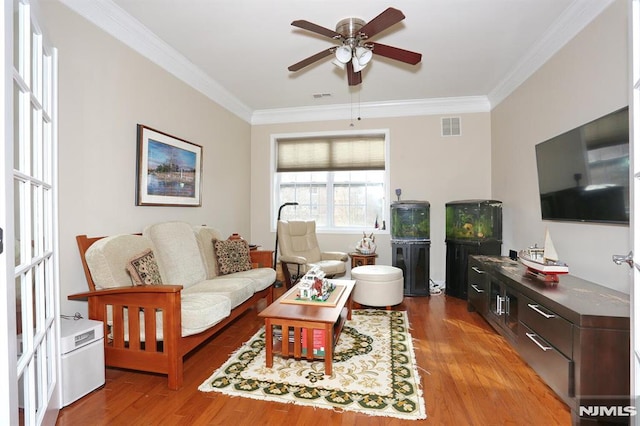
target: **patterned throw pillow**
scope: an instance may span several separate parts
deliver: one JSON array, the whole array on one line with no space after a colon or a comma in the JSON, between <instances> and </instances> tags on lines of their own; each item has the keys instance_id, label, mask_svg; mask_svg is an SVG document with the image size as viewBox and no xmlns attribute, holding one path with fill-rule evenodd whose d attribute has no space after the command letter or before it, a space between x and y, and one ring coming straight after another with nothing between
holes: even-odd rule
<instances>
[{"instance_id":1,"label":"patterned throw pillow","mask_svg":"<svg viewBox=\"0 0 640 426\"><path fill-rule=\"evenodd\" d=\"M149 285L162 284L162 279L159 272L159 269L152 250L148 249L130 259L127 265L127 269L132 279L135 286Z\"/></svg>"},{"instance_id":2,"label":"patterned throw pillow","mask_svg":"<svg viewBox=\"0 0 640 426\"><path fill-rule=\"evenodd\" d=\"M244 240L219 240L213 239L214 248L214 252L217 259L217 267L219 275L224 275L236 272L246 271L252 269L252 263L250 257L249 244Z\"/></svg>"}]
</instances>

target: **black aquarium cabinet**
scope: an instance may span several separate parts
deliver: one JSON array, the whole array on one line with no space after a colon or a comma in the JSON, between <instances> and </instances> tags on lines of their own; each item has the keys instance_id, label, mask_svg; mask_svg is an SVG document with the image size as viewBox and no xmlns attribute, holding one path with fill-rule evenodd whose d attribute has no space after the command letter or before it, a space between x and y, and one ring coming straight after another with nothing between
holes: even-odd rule
<instances>
[{"instance_id":1,"label":"black aquarium cabinet","mask_svg":"<svg viewBox=\"0 0 640 426\"><path fill-rule=\"evenodd\" d=\"M467 271L468 257L472 255L497 255L501 254L501 242L497 241L454 241L446 241L446 287L445 292L447 295L467 300L468 295L467 276Z\"/></svg>"},{"instance_id":2,"label":"black aquarium cabinet","mask_svg":"<svg viewBox=\"0 0 640 426\"><path fill-rule=\"evenodd\" d=\"M392 243L392 265L403 270L404 283L404 295L409 296L430 296L430 241L396 241Z\"/></svg>"},{"instance_id":3,"label":"black aquarium cabinet","mask_svg":"<svg viewBox=\"0 0 640 426\"><path fill-rule=\"evenodd\" d=\"M445 294L466 300L468 295L467 286L467 264L469 255L501 255L502 235L502 202L495 200L477 200L469 200L453 201L446 204L446 285Z\"/></svg>"},{"instance_id":4,"label":"black aquarium cabinet","mask_svg":"<svg viewBox=\"0 0 640 426\"><path fill-rule=\"evenodd\" d=\"M404 294L408 296L430 296L430 203L426 201L413 201L399 201L391 203L391 229L392 265L402 269L404 278Z\"/></svg>"}]
</instances>

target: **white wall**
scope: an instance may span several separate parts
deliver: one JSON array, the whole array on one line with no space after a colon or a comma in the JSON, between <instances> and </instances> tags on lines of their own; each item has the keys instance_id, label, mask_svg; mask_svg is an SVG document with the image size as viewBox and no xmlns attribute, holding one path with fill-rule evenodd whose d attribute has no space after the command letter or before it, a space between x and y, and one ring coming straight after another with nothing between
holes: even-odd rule
<instances>
[{"instance_id":1,"label":"white wall","mask_svg":"<svg viewBox=\"0 0 640 426\"><path fill-rule=\"evenodd\" d=\"M627 254L630 247L629 226L542 221L539 203L535 151L536 144L618 109L628 104L628 18L626 1L617 1L597 18L505 100L491 112L492 130L492 195L504 201L504 248L521 249L536 243L543 245L545 227L549 229L560 258L569 264L571 273L579 277L628 293L630 282L629 268L615 265L611 260L612 254Z\"/></svg>"},{"instance_id":2,"label":"white wall","mask_svg":"<svg viewBox=\"0 0 640 426\"><path fill-rule=\"evenodd\" d=\"M270 221L271 182L270 135L276 133L350 130L351 120L251 126L56 2L43 2L44 24L60 55L60 250L62 309L63 314L86 313L86 303L66 301L66 295L87 289L75 242L76 234L101 235L138 232L149 223L173 219L219 227L223 235L237 232L272 250L275 237ZM628 271L613 265L610 254L629 252L628 227L541 222L538 200L534 148L535 144L627 104L627 19L625 1L619 1L490 113L462 114L462 137L441 138L439 115L357 121L355 129L389 129L391 138L390 198L395 200L394 188L403 188L402 199L425 199L431 202L431 277L439 282L445 280L444 204L448 201L472 198L494 198L504 201L504 254L509 248L520 249L542 240L546 225L551 229L556 247L575 275L628 292ZM203 207L135 207L136 123L145 124L203 146ZM320 235L321 245L334 249L350 251L358 239L358 234ZM391 264L390 235L377 232L379 263Z\"/></svg>"},{"instance_id":3,"label":"white wall","mask_svg":"<svg viewBox=\"0 0 640 426\"><path fill-rule=\"evenodd\" d=\"M275 231L271 225L270 206L271 160L271 134L323 131L339 131L365 129L388 129L390 133L390 177L389 196L391 201L396 200L394 188L401 188L403 200L426 200L430 202L431 234L430 277L436 281L445 281L445 203L449 201L474 198L490 198L491 151L490 142L490 113L460 114L462 125L462 135L458 137L441 137L440 116L425 116L369 119L365 117L354 126L350 127L351 120L252 126L251 149L251 178L252 194L251 217L251 234L254 242L273 250L275 242ZM319 234L321 248L328 250L352 251L362 234ZM388 231L390 224L387 217L387 231L375 231L379 264L391 264L391 249Z\"/></svg>"},{"instance_id":4,"label":"white wall","mask_svg":"<svg viewBox=\"0 0 640 426\"><path fill-rule=\"evenodd\" d=\"M57 2L43 2L44 22L53 43L59 50L59 194L61 314L72 314L77 311L86 316L86 302L68 301L66 295L88 290L74 237L79 234L94 236L141 232L145 225L164 220L181 220L194 224L206 224L217 227L225 236L234 232L249 235L250 175L250 125L227 111ZM203 146L202 207L135 207L136 127L138 123L146 125Z\"/></svg>"}]
</instances>

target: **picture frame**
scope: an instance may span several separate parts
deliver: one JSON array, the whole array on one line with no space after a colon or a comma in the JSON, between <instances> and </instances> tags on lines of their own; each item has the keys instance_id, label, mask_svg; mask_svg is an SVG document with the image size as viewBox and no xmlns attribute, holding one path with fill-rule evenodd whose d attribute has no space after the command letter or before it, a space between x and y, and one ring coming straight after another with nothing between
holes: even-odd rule
<instances>
[{"instance_id":1,"label":"picture frame","mask_svg":"<svg viewBox=\"0 0 640 426\"><path fill-rule=\"evenodd\" d=\"M137 128L137 153L136 206L179 206L198 207L202 205L201 198L202 170L202 146L193 143L138 123Z\"/></svg>"}]
</instances>

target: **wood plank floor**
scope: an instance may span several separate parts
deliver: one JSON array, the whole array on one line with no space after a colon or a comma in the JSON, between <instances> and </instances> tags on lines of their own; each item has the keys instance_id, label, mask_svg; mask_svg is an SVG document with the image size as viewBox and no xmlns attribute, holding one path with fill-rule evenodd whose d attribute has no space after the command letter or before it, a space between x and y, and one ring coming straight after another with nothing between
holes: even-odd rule
<instances>
[{"instance_id":1,"label":"wood plank floor","mask_svg":"<svg viewBox=\"0 0 640 426\"><path fill-rule=\"evenodd\" d=\"M257 315L263 304L248 312L189 356L185 363L183 388L177 392L166 389L166 378L158 375L106 368L106 385L61 410L57 422L59 426L82 425L376 425L570 425L571 421L569 409L519 356L478 314L466 312L466 302L443 294L429 297L407 297L396 309L408 312L427 410L427 419L420 421L404 421L397 419L275 403L237 397L233 398L217 393L202 393L196 389L231 353L252 336L262 324Z\"/></svg>"}]
</instances>

